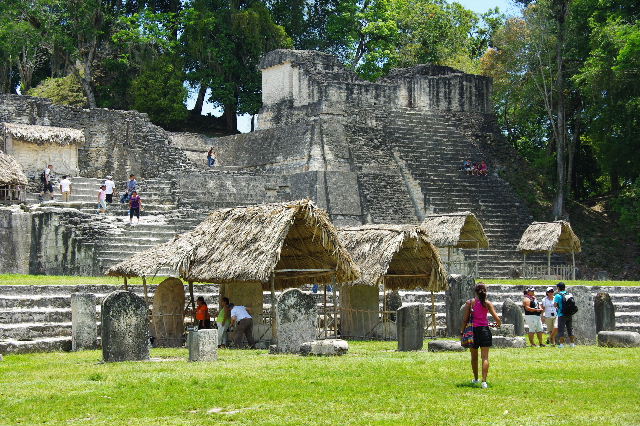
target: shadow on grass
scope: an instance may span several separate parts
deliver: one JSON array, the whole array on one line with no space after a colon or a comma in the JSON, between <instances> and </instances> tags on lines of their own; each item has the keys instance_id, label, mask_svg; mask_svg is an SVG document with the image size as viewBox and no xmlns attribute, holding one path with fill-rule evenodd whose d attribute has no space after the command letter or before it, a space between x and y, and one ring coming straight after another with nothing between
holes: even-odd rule
<instances>
[{"instance_id":1,"label":"shadow on grass","mask_svg":"<svg viewBox=\"0 0 640 426\"><path fill-rule=\"evenodd\" d=\"M476 384L469 382L463 382L465 383L461 383L454 385L458 388L476 388L480 389L480 384Z\"/></svg>"}]
</instances>

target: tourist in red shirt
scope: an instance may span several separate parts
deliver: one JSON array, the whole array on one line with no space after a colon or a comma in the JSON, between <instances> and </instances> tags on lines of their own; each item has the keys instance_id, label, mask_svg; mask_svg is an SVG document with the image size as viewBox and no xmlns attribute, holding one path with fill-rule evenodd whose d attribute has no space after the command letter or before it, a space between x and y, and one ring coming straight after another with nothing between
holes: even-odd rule
<instances>
[{"instance_id":1,"label":"tourist in red shirt","mask_svg":"<svg viewBox=\"0 0 640 426\"><path fill-rule=\"evenodd\" d=\"M207 304L202 296L197 297L196 318L198 325L198 329L210 329L210 316Z\"/></svg>"}]
</instances>

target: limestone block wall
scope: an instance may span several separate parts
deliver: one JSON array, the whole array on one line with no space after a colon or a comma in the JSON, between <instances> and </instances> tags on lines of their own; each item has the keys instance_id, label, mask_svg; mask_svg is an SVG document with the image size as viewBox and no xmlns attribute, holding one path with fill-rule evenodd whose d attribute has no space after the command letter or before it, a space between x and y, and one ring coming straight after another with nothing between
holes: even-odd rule
<instances>
[{"instance_id":1,"label":"limestone block wall","mask_svg":"<svg viewBox=\"0 0 640 426\"><path fill-rule=\"evenodd\" d=\"M95 240L101 232L100 228L94 225L91 216L72 209L45 208L30 212L26 212L15 206L8 208L0 208L0 273L40 274L57 275L95 275L99 274L94 245L87 243Z\"/></svg>"},{"instance_id":2,"label":"limestone block wall","mask_svg":"<svg viewBox=\"0 0 640 426\"><path fill-rule=\"evenodd\" d=\"M0 121L29 124L74 128L84 131L86 143L79 147L78 169L81 176L102 178L107 174L111 174L118 180L126 180L131 172L142 177L156 177L166 172L189 164L189 160L181 150L171 146L168 133L151 123L147 115L134 111L121 111L102 109L85 109L56 105L45 99L18 95L0 95Z\"/></svg>"},{"instance_id":3,"label":"limestone block wall","mask_svg":"<svg viewBox=\"0 0 640 426\"><path fill-rule=\"evenodd\" d=\"M354 109L371 107L384 108L413 108L424 111L434 110L453 111L490 112L491 78L467 74L449 67L425 65L395 70L388 76L375 82L362 80L354 73L345 69L334 56L312 51L275 50L267 54L261 63L263 94L263 107L260 114L259 127L266 128L301 120L305 117L321 114L350 115Z\"/></svg>"},{"instance_id":4,"label":"limestone block wall","mask_svg":"<svg viewBox=\"0 0 640 426\"><path fill-rule=\"evenodd\" d=\"M51 143L45 144L35 144L7 136L5 151L14 157L21 166L24 172L29 175L39 175L48 164L55 164L55 171L57 174L75 176L79 174L78 159L78 147L73 144L63 145Z\"/></svg>"}]
</instances>

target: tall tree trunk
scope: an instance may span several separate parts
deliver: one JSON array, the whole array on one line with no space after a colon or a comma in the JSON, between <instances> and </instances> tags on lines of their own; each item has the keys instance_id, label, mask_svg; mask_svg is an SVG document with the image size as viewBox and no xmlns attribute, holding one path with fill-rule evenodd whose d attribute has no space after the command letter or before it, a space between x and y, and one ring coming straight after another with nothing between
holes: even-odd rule
<instances>
[{"instance_id":1,"label":"tall tree trunk","mask_svg":"<svg viewBox=\"0 0 640 426\"><path fill-rule=\"evenodd\" d=\"M224 105L224 111L223 115L225 119L227 131L231 134L237 133L237 105Z\"/></svg>"},{"instance_id":2,"label":"tall tree trunk","mask_svg":"<svg viewBox=\"0 0 640 426\"><path fill-rule=\"evenodd\" d=\"M576 150L579 143L581 131L580 121L580 117L579 112L577 112L574 119L573 130L568 147L568 156L567 179L567 188L569 197L572 193L575 200L577 192L574 186L575 181L574 179L575 171L574 167Z\"/></svg>"},{"instance_id":3,"label":"tall tree trunk","mask_svg":"<svg viewBox=\"0 0 640 426\"><path fill-rule=\"evenodd\" d=\"M208 88L207 86L201 83L198 93L195 105L191 112L192 117L193 116L197 116L202 115L204 104L205 95Z\"/></svg>"},{"instance_id":4,"label":"tall tree trunk","mask_svg":"<svg viewBox=\"0 0 640 426\"><path fill-rule=\"evenodd\" d=\"M619 192L621 188L619 176L617 170L613 170L609 172L611 190L614 192Z\"/></svg>"},{"instance_id":5,"label":"tall tree trunk","mask_svg":"<svg viewBox=\"0 0 640 426\"><path fill-rule=\"evenodd\" d=\"M561 218L565 213L566 175L566 141L567 137L565 117L564 73L564 56L565 22L569 5L569 0L555 0L556 8L557 30L558 29L556 51L557 77L556 85L557 95L557 133L556 148L557 170L557 188L556 197L554 202L553 213L556 219Z\"/></svg>"}]
</instances>

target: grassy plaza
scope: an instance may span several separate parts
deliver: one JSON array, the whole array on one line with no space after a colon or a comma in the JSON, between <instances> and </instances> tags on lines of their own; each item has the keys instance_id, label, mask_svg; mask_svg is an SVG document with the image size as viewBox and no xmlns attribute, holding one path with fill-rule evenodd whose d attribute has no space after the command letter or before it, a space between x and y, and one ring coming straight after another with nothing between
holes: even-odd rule
<instances>
[{"instance_id":1,"label":"grassy plaza","mask_svg":"<svg viewBox=\"0 0 640 426\"><path fill-rule=\"evenodd\" d=\"M346 356L331 358L304 357L293 355L270 355L265 351L219 350L219 361L211 363L188 363L186 349L152 349L152 362L101 363L100 351L8 355L0 365L0 424L97 425L201 425L226 424L249 425L263 424L284 425L311 424L324 425L345 424L496 425L640 425L637 392L640 381L640 352L636 349L610 349L593 346L559 349L555 348L491 349L490 388L485 390L470 386L469 353L396 352L396 342L350 342L350 351Z\"/></svg>"}]
</instances>

